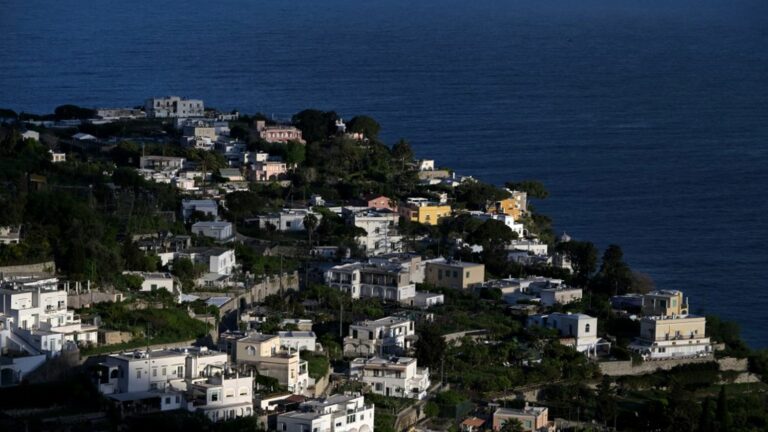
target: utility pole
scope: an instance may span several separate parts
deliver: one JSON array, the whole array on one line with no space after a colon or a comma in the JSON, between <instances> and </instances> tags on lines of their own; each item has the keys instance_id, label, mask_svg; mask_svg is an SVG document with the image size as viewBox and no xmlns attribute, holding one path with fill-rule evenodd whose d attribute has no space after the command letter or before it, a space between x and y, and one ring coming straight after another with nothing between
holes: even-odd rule
<instances>
[{"instance_id":1,"label":"utility pole","mask_svg":"<svg viewBox=\"0 0 768 432\"><path fill-rule=\"evenodd\" d=\"M343 302L340 298L340 306L339 325L339 337L343 339Z\"/></svg>"}]
</instances>

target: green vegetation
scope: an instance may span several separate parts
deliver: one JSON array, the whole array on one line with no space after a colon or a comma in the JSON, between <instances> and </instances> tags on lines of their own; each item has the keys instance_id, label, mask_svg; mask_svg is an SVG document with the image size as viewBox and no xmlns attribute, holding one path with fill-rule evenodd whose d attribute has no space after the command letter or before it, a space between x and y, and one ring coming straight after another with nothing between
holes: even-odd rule
<instances>
[{"instance_id":1,"label":"green vegetation","mask_svg":"<svg viewBox=\"0 0 768 432\"><path fill-rule=\"evenodd\" d=\"M301 351L301 359L307 361L308 365L308 372L310 377L316 380L323 378L330 371L330 364L328 358L321 354L308 351Z\"/></svg>"}]
</instances>

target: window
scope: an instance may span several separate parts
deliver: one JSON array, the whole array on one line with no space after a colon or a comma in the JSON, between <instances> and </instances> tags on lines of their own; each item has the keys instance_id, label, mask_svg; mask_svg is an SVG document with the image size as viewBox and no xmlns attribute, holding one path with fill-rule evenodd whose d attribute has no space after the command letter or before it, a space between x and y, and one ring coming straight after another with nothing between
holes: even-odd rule
<instances>
[{"instance_id":1,"label":"window","mask_svg":"<svg viewBox=\"0 0 768 432\"><path fill-rule=\"evenodd\" d=\"M136 373L136 378L139 379L141 378L141 370L137 370Z\"/></svg>"},{"instance_id":2,"label":"window","mask_svg":"<svg viewBox=\"0 0 768 432\"><path fill-rule=\"evenodd\" d=\"M171 397L166 397L165 399L165 403L166 405L171 404Z\"/></svg>"},{"instance_id":3,"label":"window","mask_svg":"<svg viewBox=\"0 0 768 432\"><path fill-rule=\"evenodd\" d=\"M177 376L182 377L184 374L184 367L182 366L178 366L177 369Z\"/></svg>"},{"instance_id":4,"label":"window","mask_svg":"<svg viewBox=\"0 0 768 432\"><path fill-rule=\"evenodd\" d=\"M470 277L470 273L468 270L465 275L465 278L469 278Z\"/></svg>"},{"instance_id":5,"label":"window","mask_svg":"<svg viewBox=\"0 0 768 432\"><path fill-rule=\"evenodd\" d=\"M383 390L383 386L382 383L376 383L375 386L375 390L377 391L381 391Z\"/></svg>"},{"instance_id":6,"label":"window","mask_svg":"<svg viewBox=\"0 0 768 432\"><path fill-rule=\"evenodd\" d=\"M454 270L453 273L453 278L457 278L459 277L458 273L459 272Z\"/></svg>"},{"instance_id":7,"label":"window","mask_svg":"<svg viewBox=\"0 0 768 432\"><path fill-rule=\"evenodd\" d=\"M211 401L214 402L219 400L219 393L217 392L212 392L211 395Z\"/></svg>"},{"instance_id":8,"label":"window","mask_svg":"<svg viewBox=\"0 0 768 432\"><path fill-rule=\"evenodd\" d=\"M168 375L167 374L167 369L164 365L161 370L161 374L164 376Z\"/></svg>"},{"instance_id":9,"label":"window","mask_svg":"<svg viewBox=\"0 0 768 432\"><path fill-rule=\"evenodd\" d=\"M248 345L245 350L247 355L251 356L255 356L256 355L256 351L255 347Z\"/></svg>"},{"instance_id":10,"label":"window","mask_svg":"<svg viewBox=\"0 0 768 432\"><path fill-rule=\"evenodd\" d=\"M588 322L585 326L585 333L589 333L590 331L590 327L591 327L589 323Z\"/></svg>"}]
</instances>

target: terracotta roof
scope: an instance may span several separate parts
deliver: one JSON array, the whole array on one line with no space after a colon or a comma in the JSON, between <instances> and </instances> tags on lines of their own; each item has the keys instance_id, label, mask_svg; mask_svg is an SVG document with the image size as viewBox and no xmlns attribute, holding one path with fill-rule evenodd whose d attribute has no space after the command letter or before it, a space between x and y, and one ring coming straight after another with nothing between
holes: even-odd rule
<instances>
[{"instance_id":1,"label":"terracotta roof","mask_svg":"<svg viewBox=\"0 0 768 432\"><path fill-rule=\"evenodd\" d=\"M484 425L485 421L485 420L475 417L471 417L466 419L461 423L461 425L471 427L480 427Z\"/></svg>"}]
</instances>

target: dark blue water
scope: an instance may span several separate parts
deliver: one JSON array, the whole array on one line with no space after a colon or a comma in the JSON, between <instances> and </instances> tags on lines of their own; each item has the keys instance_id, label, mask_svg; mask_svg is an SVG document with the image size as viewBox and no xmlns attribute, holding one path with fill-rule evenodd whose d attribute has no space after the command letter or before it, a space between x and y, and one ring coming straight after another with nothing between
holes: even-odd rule
<instances>
[{"instance_id":1,"label":"dark blue water","mask_svg":"<svg viewBox=\"0 0 768 432\"><path fill-rule=\"evenodd\" d=\"M0 106L44 113L65 102L96 106L140 105L144 97L171 94L203 98L208 105L286 116L308 107L336 110L346 116L364 112L379 119L390 142L402 136L411 140L420 155L492 182L536 177L547 184L552 197L538 206L554 218L558 227L577 238L622 245L632 266L651 275L659 287L681 289L691 296L692 309L715 313L739 322L750 345L768 348L768 291L765 278L768 253L768 1L503 0L323 1L190 0L149 2L48 0L0 1Z\"/></svg>"}]
</instances>

